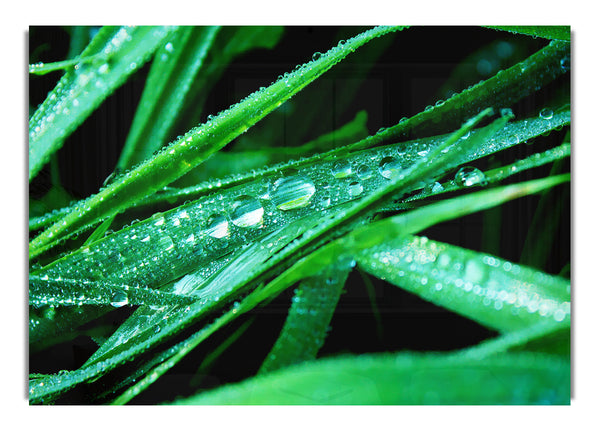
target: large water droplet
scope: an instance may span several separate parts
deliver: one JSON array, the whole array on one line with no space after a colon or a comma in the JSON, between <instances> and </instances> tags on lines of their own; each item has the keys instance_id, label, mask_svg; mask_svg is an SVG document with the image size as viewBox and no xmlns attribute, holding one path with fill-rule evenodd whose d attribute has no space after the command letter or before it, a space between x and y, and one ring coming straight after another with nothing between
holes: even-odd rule
<instances>
[{"instance_id":1,"label":"large water droplet","mask_svg":"<svg viewBox=\"0 0 600 431\"><path fill-rule=\"evenodd\" d=\"M316 190L315 186L311 180L303 176L295 175L295 176L279 178L273 184L269 196L274 205L279 209L284 211L307 206L310 202Z\"/></svg>"},{"instance_id":2,"label":"large water droplet","mask_svg":"<svg viewBox=\"0 0 600 431\"><path fill-rule=\"evenodd\" d=\"M350 164L346 161L337 161L333 166L331 171L332 173L335 178L345 178L351 175L352 175L352 169Z\"/></svg>"},{"instance_id":3,"label":"large water droplet","mask_svg":"<svg viewBox=\"0 0 600 431\"><path fill-rule=\"evenodd\" d=\"M232 223L239 227L262 227L263 221L264 209L258 200L248 195L242 195L237 197L232 206L234 211L231 214Z\"/></svg>"},{"instance_id":4,"label":"large water droplet","mask_svg":"<svg viewBox=\"0 0 600 431\"><path fill-rule=\"evenodd\" d=\"M553 116L553 112L551 109L547 108L542 108L544 109L541 109L539 114L540 118L545 119L551 119Z\"/></svg>"},{"instance_id":5,"label":"large water droplet","mask_svg":"<svg viewBox=\"0 0 600 431\"><path fill-rule=\"evenodd\" d=\"M455 177L455 181L458 186L467 187L473 186L478 184L483 186L487 184L487 180L485 174L477 168L471 167L463 167L456 173Z\"/></svg>"},{"instance_id":6,"label":"large water droplet","mask_svg":"<svg viewBox=\"0 0 600 431\"><path fill-rule=\"evenodd\" d=\"M379 168L378 169L380 173L383 177L387 179L391 179L397 176L403 170L401 164L399 160L392 157L384 157L379 164Z\"/></svg>"},{"instance_id":7,"label":"large water droplet","mask_svg":"<svg viewBox=\"0 0 600 431\"><path fill-rule=\"evenodd\" d=\"M123 291L118 291L112 296L111 301L111 305L114 307L121 307L128 304L128 299L127 294Z\"/></svg>"},{"instance_id":8,"label":"large water droplet","mask_svg":"<svg viewBox=\"0 0 600 431\"><path fill-rule=\"evenodd\" d=\"M359 195L363 192L363 187L361 183L354 181L349 184L348 189L350 196L355 197Z\"/></svg>"},{"instance_id":9,"label":"large water droplet","mask_svg":"<svg viewBox=\"0 0 600 431\"><path fill-rule=\"evenodd\" d=\"M372 171L370 167L366 165L362 164L364 165L361 165L357 168L356 173L357 177L362 180L366 180L372 177Z\"/></svg>"},{"instance_id":10,"label":"large water droplet","mask_svg":"<svg viewBox=\"0 0 600 431\"><path fill-rule=\"evenodd\" d=\"M207 234L215 238L222 238L228 236L229 232L229 224L226 218L222 215L218 214L214 214L209 218L206 229L207 229Z\"/></svg>"}]
</instances>

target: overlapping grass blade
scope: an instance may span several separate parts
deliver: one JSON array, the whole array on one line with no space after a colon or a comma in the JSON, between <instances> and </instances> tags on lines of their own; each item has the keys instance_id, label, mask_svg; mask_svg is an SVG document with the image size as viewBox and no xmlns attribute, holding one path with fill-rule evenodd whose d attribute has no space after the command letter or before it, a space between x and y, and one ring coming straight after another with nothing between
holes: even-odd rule
<instances>
[{"instance_id":1,"label":"overlapping grass blade","mask_svg":"<svg viewBox=\"0 0 600 431\"><path fill-rule=\"evenodd\" d=\"M163 45L157 50L144 89L143 93L116 168L118 170L123 171L149 158L166 143L167 136L180 112L185 97L203 64L217 34L220 27L180 27L166 38Z\"/></svg>"},{"instance_id":2,"label":"overlapping grass blade","mask_svg":"<svg viewBox=\"0 0 600 431\"><path fill-rule=\"evenodd\" d=\"M229 385L176 402L176 404L247 405L273 404L310 405L316 404L343 405L360 404L364 405L469 404L570 404L570 370L568 362L555 357L538 354L507 354L500 357L490 357L484 361L456 355L402 353L398 354L375 354L324 359L298 365Z\"/></svg>"},{"instance_id":3,"label":"overlapping grass blade","mask_svg":"<svg viewBox=\"0 0 600 431\"><path fill-rule=\"evenodd\" d=\"M164 38L173 30L169 27L103 27L82 53L80 58L85 59L95 56L93 62L79 62L72 70L68 70L45 100L38 108L29 122L29 180L31 181L49 159L50 155L59 149L65 140L91 113L107 97L150 57Z\"/></svg>"},{"instance_id":4,"label":"overlapping grass blade","mask_svg":"<svg viewBox=\"0 0 600 431\"><path fill-rule=\"evenodd\" d=\"M333 48L325 54L277 80L269 87L258 91L172 143L157 155L117 179L109 186L89 198L62 219L47 229L30 242L30 259L35 257L79 228L99 219L103 219L123 211L138 200L149 195L162 188L189 171L249 128L353 51L372 39L400 29L396 27L377 27L348 40L345 44Z\"/></svg>"}]
</instances>

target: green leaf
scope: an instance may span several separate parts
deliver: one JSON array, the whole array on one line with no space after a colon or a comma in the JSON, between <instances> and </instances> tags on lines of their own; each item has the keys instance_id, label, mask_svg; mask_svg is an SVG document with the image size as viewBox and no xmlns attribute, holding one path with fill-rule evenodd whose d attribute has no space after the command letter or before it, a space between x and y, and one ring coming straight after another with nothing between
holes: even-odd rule
<instances>
[{"instance_id":1,"label":"green leaf","mask_svg":"<svg viewBox=\"0 0 600 431\"><path fill-rule=\"evenodd\" d=\"M35 112L29 122L29 180L31 181L49 159L50 155L59 149L67 137L118 87L138 68L146 61L172 29L167 27L104 27L95 37L81 55L82 60L94 56L95 61L90 63L86 61L77 63L73 69L66 72L53 90Z\"/></svg>"},{"instance_id":2,"label":"green leaf","mask_svg":"<svg viewBox=\"0 0 600 431\"><path fill-rule=\"evenodd\" d=\"M570 404L570 363L551 356L525 354L513 354L488 358L484 361L471 359L457 355L446 355L403 353L399 354L375 354L324 359L302 364L206 392L174 403L181 405L259 405L263 404L292 405L388 405L475 404L479 405L500 404Z\"/></svg>"},{"instance_id":3,"label":"green leaf","mask_svg":"<svg viewBox=\"0 0 600 431\"><path fill-rule=\"evenodd\" d=\"M554 276L492 256L420 237L406 236L385 241L375 247L363 250L356 259L363 270L440 306L458 313L490 328L505 332L524 328L545 320L556 322L570 319L570 284L568 280Z\"/></svg>"}]
</instances>

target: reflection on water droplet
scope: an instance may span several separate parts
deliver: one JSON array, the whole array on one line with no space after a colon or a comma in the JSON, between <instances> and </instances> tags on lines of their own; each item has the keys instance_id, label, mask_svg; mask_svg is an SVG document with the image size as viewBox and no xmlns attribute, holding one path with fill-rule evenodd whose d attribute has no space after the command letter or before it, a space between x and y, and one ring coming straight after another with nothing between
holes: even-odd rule
<instances>
[{"instance_id":1,"label":"reflection on water droplet","mask_svg":"<svg viewBox=\"0 0 600 431\"><path fill-rule=\"evenodd\" d=\"M363 185L358 182L354 181L349 184L348 189L350 196L355 197L359 195L363 192Z\"/></svg>"},{"instance_id":2,"label":"reflection on water droplet","mask_svg":"<svg viewBox=\"0 0 600 431\"><path fill-rule=\"evenodd\" d=\"M391 179L396 176L402 171L402 167L400 161L392 157L386 157L381 160L378 170L383 177L387 179Z\"/></svg>"},{"instance_id":3,"label":"reflection on water droplet","mask_svg":"<svg viewBox=\"0 0 600 431\"><path fill-rule=\"evenodd\" d=\"M438 182L433 182L435 183L429 184L424 188L424 192L427 193L438 193L443 191L444 189L442 185Z\"/></svg>"},{"instance_id":4,"label":"reflection on water droplet","mask_svg":"<svg viewBox=\"0 0 600 431\"><path fill-rule=\"evenodd\" d=\"M229 232L229 224L226 218L222 215L218 214L213 214L209 219L206 227L208 235L215 238L222 238L228 236Z\"/></svg>"},{"instance_id":5,"label":"reflection on water droplet","mask_svg":"<svg viewBox=\"0 0 600 431\"><path fill-rule=\"evenodd\" d=\"M349 176L352 175L352 169L350 164L346 161L337 161L333 166L331 171L334 177L337 178L344 178Z\"/></svg>"},{"instance_id":6,"label":"reflection on water droplet","mask_svg":"<svg viewBox=\"0 0 600 431\"><path fill-rule=\"evenodd\" d=\"M248 195L242 195L237 197L232 206L233 210L231 214L232 223L239 227L261 227L263 223L264 208L263 208L258 200Z\"/></svg>"},{"instance_id":7,"label":"reflection on water droplet","mask_svg":"<svg viewBox=\"0 0 600 431\"><path fill-rule=\"evenodd\" d=\"M331 204L331 199L329 194L327 193L323 195L319 201L319 203L322 208L326 208L330 206Z\"/></svg>"},{"instance_id":8,"label":"reflection on water droplet","mask_svg":"<svg viewBox=\"0 0 600 431\"><path fill-rule=\"evenodd\" d=\"M127 304L128 304L128 298L126 293L122 291L119 291L115 293L111 299L111 305L114 307L121 307Z\"/></svg>"},{"instance_id":9,"label":"reflection on water droplet","mask_svg":"<svg viewBox=\"0 0 600 431\"><path fill-rule=\"evenodd\" d=\"M269 193L269 197L275 206L279 209L284 211L307 206L310 202L316 190L315 186L311 180L303 176L295 175L295 176L279 178L273 184Z\"/></svg>"},{"instance_id":10,"label":"reflection on water droplet","mask_svg":"<svg viewBox=\"0 0 600 431\"><path fill-rule=\"evenodd\" d=\"M540 118L545 119L551 119L553 116L553 112L551 109L547 108L543 108L540 112L539 114Z\"/></svg>"},{"instance_id":11,"label":"reflection on water droplet","mask_svg":"<svg viewBox=\"0 0 600 431\"><path fill-rule=\"evenodd\" d=\"M366 165L362 164L364 165L361 165L357 168L356 173L357 177L362 180L366 180L372 177L372 171L370 167Z\"/></svg>"},{"instance_id":12,"label":"reflection on water droplet","mask_svg":"<svg viewBox=\"0 0 600 431\"><path fill-rule=\"evenodd\" d=\"M487 184L487 180L485 174L477 168L471 167L463 167L456 173L455 177L455 181L458 186L467 187L473 186L478 184L483 186Z\"/></svg>"}]
</instances>

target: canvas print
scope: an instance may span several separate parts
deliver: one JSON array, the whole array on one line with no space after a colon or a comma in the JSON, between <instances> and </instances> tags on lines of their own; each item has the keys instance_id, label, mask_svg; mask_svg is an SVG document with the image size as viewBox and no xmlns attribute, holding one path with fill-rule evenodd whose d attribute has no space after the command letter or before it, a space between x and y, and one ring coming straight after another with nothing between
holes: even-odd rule
<instances>
[{"instance_id":1,"label":"canvas print","mask_svg":"<svg viewBox=\"0 0 600 431\"><path fill-rule=\"evenodd\" d=\"M29 403L51 405L440 405L490 405L571 404L571 181L571 51L569 26L214 26L33 26L29 28L29 266L28 307Z\"/></svg>"}]
</instances>

